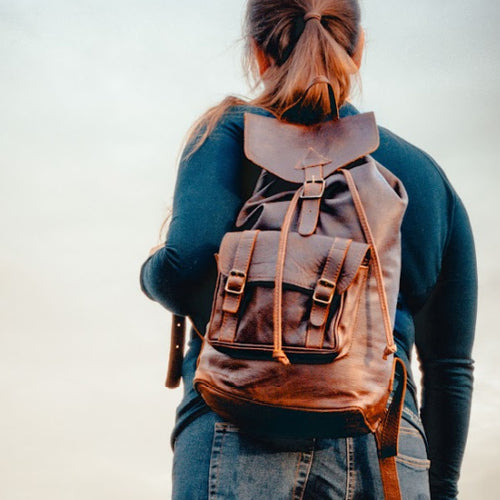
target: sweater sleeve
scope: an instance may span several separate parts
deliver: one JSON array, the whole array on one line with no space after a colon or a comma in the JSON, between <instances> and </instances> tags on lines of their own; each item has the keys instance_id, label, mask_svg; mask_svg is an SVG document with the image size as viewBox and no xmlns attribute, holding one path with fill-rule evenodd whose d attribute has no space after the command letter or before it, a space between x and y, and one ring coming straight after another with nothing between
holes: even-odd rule
<instances>
[{"instance_id":1,"label":"sweater sleeve","mask_svg":"<svg viewBox=\"0 0 500 500\"><path fill-rule=\"evenodd\" d=\"M217 251L224 234L231 229L242 202L240 176L242 153L242 130L235 120L223 119L198 149L191 153L192 144L188 145L181 158L174 196L172 218L164 247L148 258L141 268L141 287L146 295L174 313L191 317L198 328L204 329L204 323L208 320L210 299L215 284L216 270L214 255Z\"/></svg>"},{"instance_id":2,"label":"sweater sleeve","mask_svg":"<svg viewBox=\"0 0 500 500\"><path fill-rule=\"evenodd\" d=\"M422 400L421 413L429 444L431 494L433 500L455 499L458 493L457 486L468 430L473 380L473 362L471 354L474 337L477 301L477 277L474 245L468 217L460 200L456 196L448 239L438 280L430 296L415 318L416 332L416 344L422 371Z\"/></svg>"}]
</instances>

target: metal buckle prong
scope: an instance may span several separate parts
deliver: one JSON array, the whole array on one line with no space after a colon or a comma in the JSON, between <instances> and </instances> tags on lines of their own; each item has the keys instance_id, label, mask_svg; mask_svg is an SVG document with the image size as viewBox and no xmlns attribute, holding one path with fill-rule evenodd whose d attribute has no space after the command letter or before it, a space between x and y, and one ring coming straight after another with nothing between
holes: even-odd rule
<instances>
[{"instance_id":1,"label":"metal buckle prong","mask_svg":"<svg viewBox=\"0 0 500 500\"><path fill-rule=\"evenodd\" d=\"M312 176L312 179L305 180L304 183L303 190L301 194L301 198L304 199L315 199L320 198L323 196L325 189L326 184L325 179L319 178L321 179L316 179L315 176ZM308 185L314 185L316 184L320 184L321 188L319 192L317 193L307 195L305 193Z\"/></svg>"},{"instance_id":2,"label":"metal buckle prong","mask_svg":"<svg viewBox=\"0 0 500 500\"><path fill-rule=\"evenodd\" d=\"M323 278L319 279L313 295L313 300L318 303L328 305L332 302L336 286L336 283L330 280ZM321 297L317 294L321 294L321 292L324 292L323 296L327 295L326 298Z\"/></svg>"},{"instance_id":3,"label":"metal buckle prong","mask_svg":"<svg viewBox=\"0 0 500 500\"><path fill-rule=\"evenodd\" d=\"M234 269L230 271L225 287L225 291L232 294L239 295L243 293L245 286L247 275L242 271Z\"/></svg>"}]
</instances>

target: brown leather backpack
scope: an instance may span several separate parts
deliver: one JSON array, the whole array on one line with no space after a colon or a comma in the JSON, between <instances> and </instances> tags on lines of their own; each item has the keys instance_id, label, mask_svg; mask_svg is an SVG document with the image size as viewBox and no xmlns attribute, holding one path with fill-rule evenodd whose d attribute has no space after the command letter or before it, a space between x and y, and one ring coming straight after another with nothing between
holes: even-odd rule
<instances>
[{"instance_id":1,"label":"brown leather backpack","mask_svg":"<svg viewBox=\"0 0 500 500\"><path fill-rule=\"evenodd\" d=\"M245 114L244 145L246 158L263 169L252 196L244 205L235 224L239 230L225 235L217 257L218 277L211 316L193 383L209 406L226 419L256 433L321 437L351 436L371 432L376 436L386 498L400 498L395 459L406 377L405 371L389 405L396 363L393 330L401 267L400 227L407 202L406 191L397 178L368 155L378 147L378 132L373 113L332 120L315 126L296 125L253 114Z\"/></svg>"}]
</instances>

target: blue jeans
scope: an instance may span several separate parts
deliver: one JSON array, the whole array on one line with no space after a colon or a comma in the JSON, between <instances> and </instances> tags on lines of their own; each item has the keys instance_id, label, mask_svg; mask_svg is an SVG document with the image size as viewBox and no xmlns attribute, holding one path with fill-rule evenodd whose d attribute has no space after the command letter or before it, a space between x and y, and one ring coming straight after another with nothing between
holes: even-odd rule
<instances>
[{"instance_id":1,"label":"blue jeans","mask_svg":"<svg viewBox=\"0 0 500 500\"><path fill-rule=\"evenodd\" d=\"M211 412L199 417L181 432L175 443L173 471L173 500L233 499L242 500L271 499L276 500L284 499L297 500L349 499L378 500L384 498L380 475L375 439L372 434L350 438L322 439L285 439L281 438L263 439L243 434L233 425L225 422L215 414ZM425 438L419 418L405 408L401 424L397 464L403 500L421 500L430 499L428 474L430 463L427 458Z\"/></svg>"}]
</instances>

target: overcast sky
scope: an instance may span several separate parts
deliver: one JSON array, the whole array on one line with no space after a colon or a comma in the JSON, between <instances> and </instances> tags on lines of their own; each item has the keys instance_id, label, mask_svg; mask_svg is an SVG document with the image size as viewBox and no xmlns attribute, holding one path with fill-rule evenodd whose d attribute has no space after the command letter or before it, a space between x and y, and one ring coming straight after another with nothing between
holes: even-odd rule
<instances>
[{"instance_id":1,"label":"overcast sky","mask_svg":"<svg viewBox=\"0 0 500 500\"><path fill-rule=\"evenodd\" d=\"M179 391L169 393L162 386L168 343L168 314L139 294L137 271L149 248L157 242L158 229L170 203L180 143L190 124L206 109L229 93L248 94L240 63L242 0L44 0L0 0L0 220L2 235L0 295L1 341L0 357L1 411L0 496L6 499L159 499L168 497L171 454L168 441ZM375 111L379 122L429 152L443 167L468 207L477 240L481 285L481 306L476 349L476 394L470 438L461 486L463 499L490 498L491 487L495 489L500 438L496 417L500 409L500 390L496 356L500 346L495 319L500 275L497 195L499 184L500 41L498 31L500 3L495 0L386 0L379 2L362 1L367 42L362 74L362 90L353 98L358 108Z\"/></svg>"}]
</instances>

